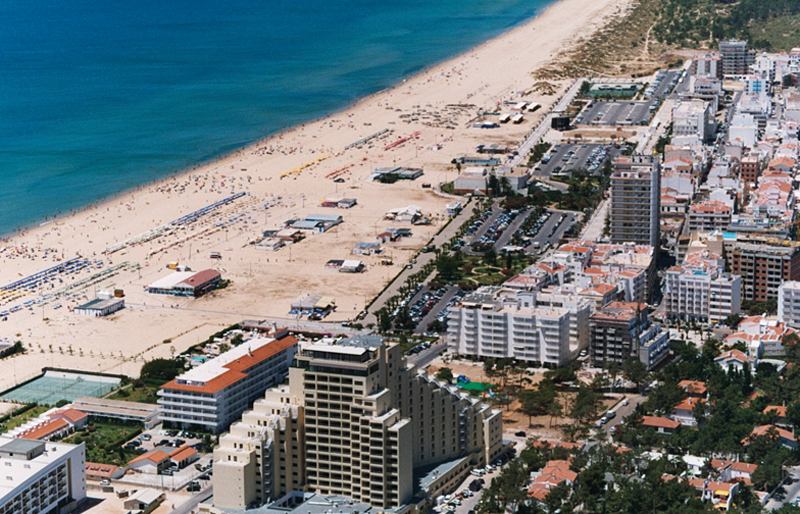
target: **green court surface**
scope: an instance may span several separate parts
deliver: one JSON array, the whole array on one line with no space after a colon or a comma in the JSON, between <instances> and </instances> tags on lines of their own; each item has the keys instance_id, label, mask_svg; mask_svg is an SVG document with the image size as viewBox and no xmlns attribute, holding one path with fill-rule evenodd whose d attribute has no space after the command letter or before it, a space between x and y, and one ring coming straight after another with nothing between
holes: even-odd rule
<instances>
[{"instance_id":1,"label":"green court surface","mask_svg":"<svg viewBox=\"0 0 800 514\"><path fill-rule=\"evenodd\" d=\"M102 377L83 374L59 372L55 373L48 371L45 375L8 391L0 396L2 400L24 403L37 403L47 405L53 405L62 400L71 402L80 397L88 396L93 397L99 397L104 395L119 386L120 379L109 377Z\"/></svg>"}]
</instances>

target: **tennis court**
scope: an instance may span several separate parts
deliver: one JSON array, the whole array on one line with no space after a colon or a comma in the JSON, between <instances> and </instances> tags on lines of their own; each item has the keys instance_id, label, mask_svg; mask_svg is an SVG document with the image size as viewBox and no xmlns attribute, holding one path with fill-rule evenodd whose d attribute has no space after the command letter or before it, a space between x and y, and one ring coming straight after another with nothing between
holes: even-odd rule
<instances>
[{"instance_id":1,"label":"tennis court","mask_svg":"<svg viewBox=\"0 0 800 514\"><path fill-rule=\"evenodd\" d=\"M47 371L43 376L4 393L0 397L3 400L25 403L37 403L45 405L53 405L62 400L71 402L80 397L88 396L93 397L99 397L104 395L119 386L120 382L119 378L65 372Z\"/></svg>"}]
</instances>

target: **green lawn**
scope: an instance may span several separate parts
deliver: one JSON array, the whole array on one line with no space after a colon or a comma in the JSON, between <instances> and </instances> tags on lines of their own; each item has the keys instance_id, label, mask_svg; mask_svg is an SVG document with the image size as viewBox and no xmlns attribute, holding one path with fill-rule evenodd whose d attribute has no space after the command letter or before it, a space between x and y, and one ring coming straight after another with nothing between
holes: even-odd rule
<instances>
[{"instance_id":1,"label":"green lawn","mask_svg":"<svg viewBox=\"0 0 800 514\"><path fill-rule=\"evenodd\" d=\"M494 265L485 264L482 258L474 256L465 256L462 268L463 275L462 282L472 283L479 286L488 285L499 285L518 273L532 263L531 259L527 256L515 256L512 262L511 268L504 273L505 257L498 256Z\"/></svg>"},{"instance_id":2,"label":"green lawn","mask_svg":"<svg viewBox=\"0 0 800 514\"><path fill-rule=\"evenodd\" d=\"M0 426L0 430L4 432L9 431L40 415L50 409L50 406L38 405L16 416L12 417Z\"/></svg>"},{"instance_id":3,"label":"green lawn","mask_svg":"<svg viewBox=\"0 0 800 514\"><path fill-rule=\"evenodd\" d=\"M123 465L139 454L138 453L123 449L122 445L142 431L138 425L129 425L104 421L96 421L89 424L86 428L67 437L62 441L73 444L86 443L86 461L119 465Z\"/></svg>"},{"instance_id":4,"label":"green lawn","mask_svg":"<svg viewBox=\"0 0 800 514\"><path fill-rule=\"evenodd\" d=\"M161 383L138 382L123 386L106 397L108 399L157 404L157 396L156 394L160 387Z\"/></svg>"}]
</instances>

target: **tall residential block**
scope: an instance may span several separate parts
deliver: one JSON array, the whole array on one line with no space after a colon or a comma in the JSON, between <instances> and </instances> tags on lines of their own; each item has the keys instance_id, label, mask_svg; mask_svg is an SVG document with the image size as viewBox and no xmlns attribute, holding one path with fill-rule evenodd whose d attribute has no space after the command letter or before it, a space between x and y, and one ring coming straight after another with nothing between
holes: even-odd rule
<instances>
[{"instance_id":1,"label":"tall residential block","mask_svg":"<svg viewBox=\"0 0 800 514\"><path fill-rule=\"evenodd\" d=\"M594 313L590 319L591 332L590 355L593 366L605 367L612 363L621 364L630 359L640 359L650 370L668 355L669 335L657 324L651 322L645 304L633 302L613 302Z\"/></svg>"},{"instance_id":2,"label":"tall residential block","mask_svg":"<svg viewBox=\"0 0 800 514\"><path fill-rule=\"evenodd\" d=\"M800 329L800 281L786 281L779 286L778 301L778 319L782 321L791 328Z\"/></svg>"},{"instance_id":3,"label":"tall residential block","mask_svg":"<svg viewBox=\"0 0 800 514\"><path fill-rule=\"evenodd\" d=\"M749 73L749 67L753 62L753 56L750 52L746 41L738 40L726 40L720 42L719 49L721 57L722 71L722 75L743 75Z\"/></svg>"},{"instance_id":4,"label":"tall residential block","mask_svg":"<svg viewBox=\"0 0 800 514\"><path fill-rule=\"evenodd\" d=\"M266 504L300 491L311 492L330 497L343 497L381 509L402 509L413 500L418 485L428 483L421 479L434 468L439 483L443 480L457 482L465 478L471 466L483 465L496 459L502 451L502 414L459 392L455 387L435 381L407 364L401 347L387 344L378 336L358 336L334 342L328 341L303 343L289 372L289 385L271 390L224 435L214 453L214 507L223 510Z\"/></svg>"},{"instance_id":5,"label":"tall residential block","mask_svg":"<svg viewBox=\"0 0 800 514\"><path fill-rule=\"evenodd\" d=\"M731 273L741 276L743 285L742 289L743 294L741 299L760 302L777 299L779 288L784 281L800 280L800 245L794 242L774 241L774 244L754 241L752 242L735 242L726 248L726 256Z\"/></svg>"},{"instance_id":6,"label":"tall residential block","mask_svg":"<svg viewBox=\"0 0 800 514\"><path fill-rule=\"evenodd\" d=\"M447 337L449 350L457 355L477 357L508 358L545 365L558 366L566 364L570 357L570 332L578 333L579 327L570 328L570 311L565 307L536 306L534 299L505 295L503 289L498 287L483 287L463 298L461 302L450 311Z\"/></svg>"},{"instance_id":7,"label":"tall residential block","mask_svg":"<svg viewBox=\"0 0 800 514\"><path fill-rule=\"evenodd\" d=\"M708 252L690 253L682 265L671 266L665 273L665 303L667 315L670 319L718 323L733 314L738 314L741 310L741 296L742 282L740 276L724 273L724 261L719 255Z\"/></svg>"},{"instance_id":8,"label":"tall residential block","mask_svg":"<svg viewBox=\"0 0 800 514\"><path fill-rule=\"evenodd\" d=\"M612 243L634 243L653 246L658 249L660 234L659 227L660 205L660 167L658 159L653 156L636 155L621 157L615 161L611 181L610 231Z\"/></svg>"}]
</instances>

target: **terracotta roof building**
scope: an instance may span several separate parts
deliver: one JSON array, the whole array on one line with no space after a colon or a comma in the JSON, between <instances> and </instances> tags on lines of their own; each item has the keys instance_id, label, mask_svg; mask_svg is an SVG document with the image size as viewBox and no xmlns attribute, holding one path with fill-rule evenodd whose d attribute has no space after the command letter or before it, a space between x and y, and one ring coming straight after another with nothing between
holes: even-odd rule
<instances>
[{"instance_id":1,"label":"terracotta roof building","mask_svg":"<svg viewBox=\"0 0 800 514\"><path fill-rule=\"evenodd\" d=\"M544 466L530 484L528 492L530 497L541 502L545 500L552 489L563 483L570 485L574 482L578 474L571 470L569 461L563 460L551 460Z\"/></svg>"},{"instance_id":2,"label":"terracotta roof building","mask_svg":"<svg viewBox=\"0 0 800 514\"><path fill-rule=\"evenodd\" d=\"M45 417L42 422L19 434L18 437L36 440L51 440L60 438L76 430L84 427L87 423L88 419L88 415L81 411L71 408L67 408L53 412Z\"/></svg>"},{"instance_id":3,"label":"terracotta roof building","mask_svg":"<svg viewBox=\"0 0 800 514\"><path fill-rule=\"evenodd\" d=\"M297 339L291 336L285 336L279 339L256 338L246 341L217 357L179 376L162 386L158 393L161 419L169 425L184 428L199 428L219 433L227 429L232 422L238 420L243 412L269 388L281 383L285 378L297 348Z\"/></svg>"},{"instance_id":4,"label":"terracotta roof building","mask_svg":"<svg viewBox=\"0 0 800 514\"><path fill-rule=\"evenodd\" d=\"M660 433L671 433L680 427L680 423L670 418L658 416L642 416L642 426L655 429Z\"/></svg>"}]
</instances>

